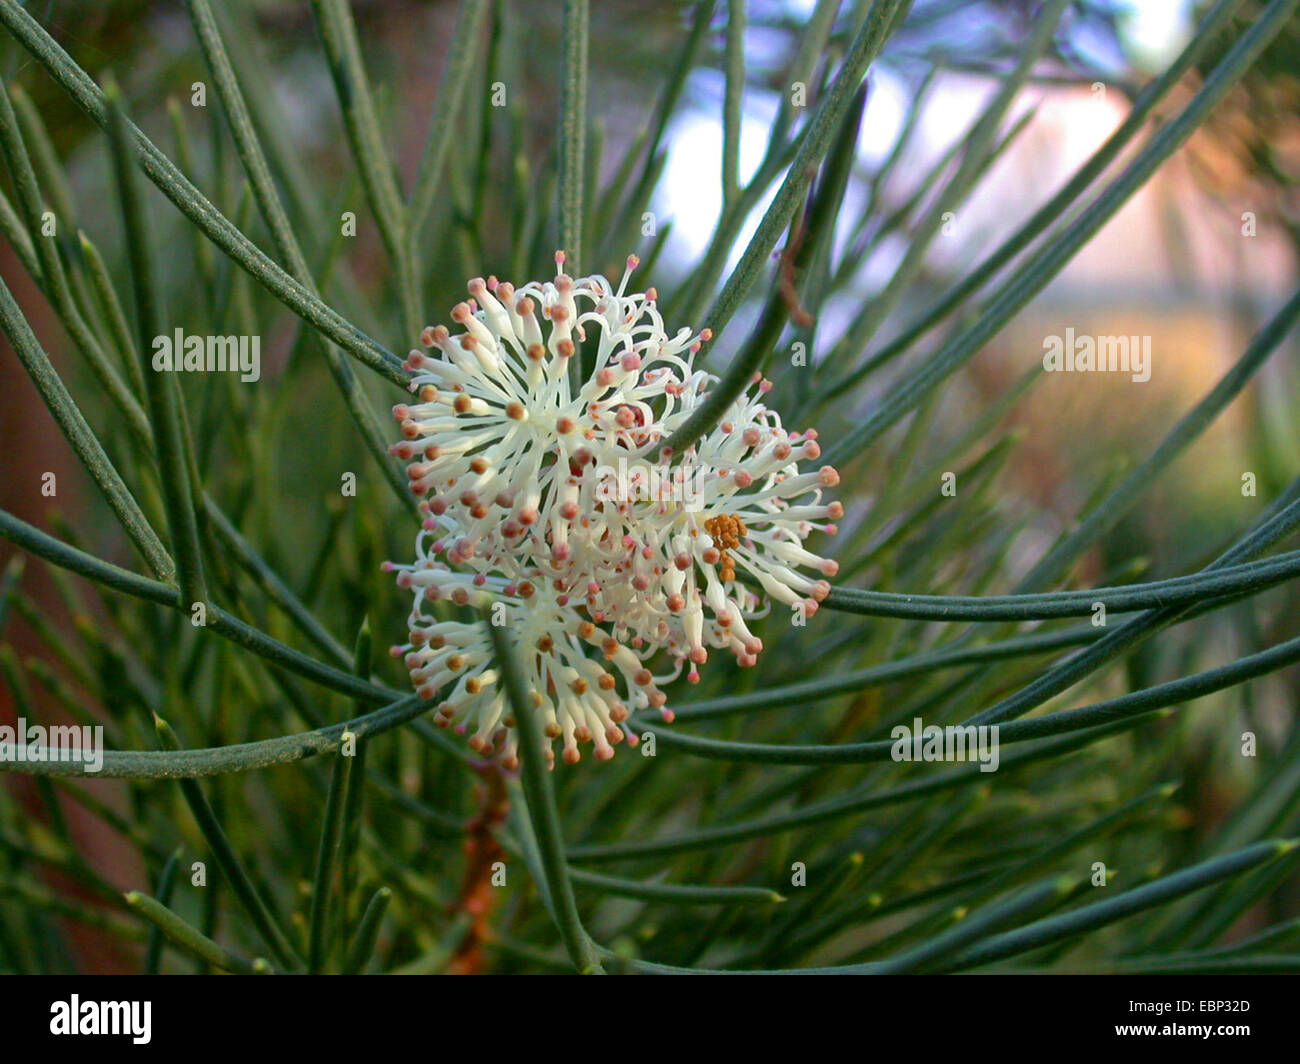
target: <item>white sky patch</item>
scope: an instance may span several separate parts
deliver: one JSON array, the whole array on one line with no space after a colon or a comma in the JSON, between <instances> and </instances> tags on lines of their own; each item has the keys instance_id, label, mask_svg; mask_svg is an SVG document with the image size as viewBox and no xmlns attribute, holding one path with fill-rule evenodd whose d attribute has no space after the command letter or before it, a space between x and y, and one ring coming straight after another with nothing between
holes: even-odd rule
<instances>
[{"instance_id":1,"label":"white sky patch","mask_svg":"<svg viewBox=\"0 0 1300 1064\"><path fill-rule=\"evenodd\" d=\"M1120 36L1134 64L1150 73L1158 72L1166 67L1189 42L1193 29L1190 0L1127 0L1119 21Z\"/></svg>"},{"instance_id":2,"label":"white sky patch","mask_svg":"<svg viewBox=\"0 0 1300 1064\"><path fill-rule=\"evenodd\" d=\"M666 250L668 259L694 260L704 251L721 215L722 205L721 177L722 145L721 117L693 110L677 115L668 132L669 156L655 202L655 208L660 224L672 220L674 225ZM749 99L742 114L739 161L739 179L743 184L751 178L763 159L775 110L775 101L768 99L761 108ZM750 217L736 242L728 268L740 257L770 197Z\"/></svg>"},{"instance_id":3,"label":"white sky patch","mask_svg":"<svg viewBox=\"0 0 1300 1064\"><path fill-rule=\"evenodd\" d=\"M653 204L658 224L674 223L665 253L666 263L695 261L703 254L721 216L722 84L717 72L700 73L695 98L711 102L678 114L668 133L668 162ZM1047 195L1111 133L1125 113L1120 100L1083 92L1051 98L1035 125L1039 132L1026 134L1005 163L1024 165L1025 143L1044 151L1043 137L1051 143L1052 164L1037 167L1035 178ZM950 75L939 78L932 88L914 139L891 183L924 174L951 145L965 137L995 89L984 79ZM1191 0L1129 0L1120 18L1121 38L1135 65L1144 69L1163 69L1189 39L1192 29ZM907 81L879 64L870 73L868 100L857 147L859 161L872 170L886 158L905 120L912 96ZM747 91L742 116L739 170L742 184L750 179L762 161L780 100L771 93ZM988 185L963 209L965 228L994 223L1006 213L1006 173ZM735 267L772 198L769 192L750 214L731 246L726 271ZM872 257L865 275L877 281L888 275L902 249L881 246ZM837 223L839 248L863 204L861 189L853 188ZM812 8L815 0L786 0L795 15Z\"/></svg>"},{"instance_id":4,"label":"white sky patch","mask_svg":"<svg viewBox=\"0 0 1300 1064\"><path fill-rule=\"evenodd\" d=\"M868 98L859 138L858 151L860 158L875 163L883 161L891 149L902 127L910 100L910 94L904 82L887 69L873 69L869 76Z\"/></svg>"},{"instance_id":5,"label":"white sky patch","mask_svg":"<svg viewBox=\"0 0 1300 1064\"><path fill-rule=\"evenodd\" d=\"M721 116L693 109L676 116L668 132L669 156L654 207L661 223L672 219L675 225L666 250L668 258L695 259L704 251L722 213L721 179L722 135ZM888 154L904 120L909 97L905 84L888 71L871 71L867 105L858 144L858 156L864 161L876 165ZM749 93L742 116L739 167L741 184L751 179L761 163L766 150L778 101L767 94L756 99ZM771 200L770 192L750 215L734 245L727 269L736 264Z\"/></svg>"}]
</instances>

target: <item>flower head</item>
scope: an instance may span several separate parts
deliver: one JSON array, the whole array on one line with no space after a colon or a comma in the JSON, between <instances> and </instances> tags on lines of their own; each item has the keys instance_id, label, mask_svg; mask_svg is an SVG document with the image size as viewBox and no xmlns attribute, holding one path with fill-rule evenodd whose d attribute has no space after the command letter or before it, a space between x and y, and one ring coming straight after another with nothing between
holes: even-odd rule
<instances>
[{"instance_id":1,"label":"flower head","mask_svg":"<svg viewBox=\"0 0 1300 1064\"><path fill-rule=\"evenodd\" d=\"M414 565L387 565L414 594L409 643L399 648L420 694L439 703L439 722L471 733L471 746L515 760L513 721L491 659L490 641L479 626L432 616L432 602L492 603L519 640L531 697L550 737L562 739L565 760L578 760L578 743L592 742L599 758L612 756L615 743L636 737L626 723L630 713L653 707L671 721L660 686L685 671L693 683L711 648L730 651L741 665L753 665L763 647L746 622L765 614L774 600L810 615L825 596L837 566L802 545L814 529L833 533L843 507L822 497L839 479L831 467L800 471L821 455L815 432L789 433L762 401L771 384L758 377L713 429L680 455L666 455L659 447L695 410L716 378L692 365L709 333L666 332L653 289L627 294L634 255L616 290L602 275L513 286L490 277L469 282L470 300L457 304L449 315L460 331L430 326L405 363L417 402L393 408L404 438L391 449L404 462L423 517ZM595 369L575 391L568 366L586 352ZM662 653L667 674L653 677L648 662Z\"/></svg>"}]
</instances>

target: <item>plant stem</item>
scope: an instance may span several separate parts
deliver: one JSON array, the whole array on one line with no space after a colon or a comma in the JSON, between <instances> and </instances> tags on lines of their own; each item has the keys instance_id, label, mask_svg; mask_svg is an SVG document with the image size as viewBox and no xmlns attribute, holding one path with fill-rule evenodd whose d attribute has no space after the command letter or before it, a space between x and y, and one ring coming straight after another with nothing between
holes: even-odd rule
<instances>
[{"instance_id":1,"label":"plant stem","mask_svg":"<svg viewBox=\"0 0 1300 1064\"><path fill-rule=\"evenodd\" d=\"M109 138L125 231L135 298L138 343L168 527L177 564L177 577L183 601L189 609L200 607L206 612L209 606L194 504L194 495L186 460L187 442L183 437L179 385L173 373L155 371L147 362L155 338L162 330L147 226L132 164L133 149L126 130L126 120L115 86L108 89L109 111Z\"/></svg>"},{"instance_id":2,"label":"plant stem","mask_svg":"<svg viewBox=\"0 0 1300 1064\"><path fill-rule=\"evenodd\" d=\"M536 837L553 915L570 958L580 974L604 974L595 947L580 921L566 860L553 787L546 756L549 746L529 697L515 647L505 628L494 625L486 611L482 622L488 630L519 734L519 751L527 815Z\"/></svg>"}]
</instances>

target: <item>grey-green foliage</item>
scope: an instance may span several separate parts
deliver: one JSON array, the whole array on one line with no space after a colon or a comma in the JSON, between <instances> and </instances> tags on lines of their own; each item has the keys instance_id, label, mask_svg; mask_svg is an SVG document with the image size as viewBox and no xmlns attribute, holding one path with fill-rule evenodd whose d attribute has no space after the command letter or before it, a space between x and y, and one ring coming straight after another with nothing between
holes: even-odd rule
<instances>
[{"instance_id":1,"label":"grey-green foliage","mask_svg":"<svg viewBox=\"0 0 1300 1064\"><path fill-rule=\"evenodd\" d=\"M0 969L56 972L78 964L69 938L87 929L121 943L121 962L147 971L838 970L881 972L1027 969L1174 972L1300 969L1294 848L1300 817L1300 729L1293 718L1297 552L1283 549L1300 522L1294 444L1252 415L1236 422L1265 476L1229 526L1186 522L1187 544L1149 580L1136 519L1209 427L1290 344L1300 293L1273 310L1230 370L1138 457L1097 452L1072 513L1025 567L1021 534L1036 518L1013 468L1024 435L1006 429L1007 411L1035 401L1036 371L977 408L948 398L963 370L1260 65L1297 3L1215 3L1184 52L1132 97L1129 116L1097 153L965 274L929 268L943 211L960 209L1034 117L1010 118L1019 90L1048 68L1096 78L1065 48L1067 4L1047 2L1022 40L979 67L996 87L970 132L914 188L896 188L934 73L957 58L917 47L914 27L944 5L821 0L804 25L743 2L691 4L655 32L672 39L673 57L650 68L654 105L611 173L601 151L607 121L587 75L608 24L603 7L565 0L549 45L533 49L512 1L462 0L450 33L419 170L403 183L390 150L407 95L366 67L383 59L342 0L313 0L320 77L335 88L348 172L323 180L297 149L247 7L187 0L208 108L170 105L170 149L132 123L127 109L157 110L117 56L121 91L83 71L19 0L0 0L12 82L0 96L0 140L8 181L0 229L72 342L73 364L50 359L10 278L0 283L0 327L98 494L87 510L116 519L125 536L57 516L49 529L0 510L0 534L22 550L0 580L0 634L23 622L44 648L29 656L0 643L0 670L20 715L104 725L106 787L61 764L0 764L35 777L29 790L0 789ZM545 771L507 632L490 628L521 726L523 770L508 774L432 726L393 663L371 645L401 640L406 606L377 563L408 554L416 523L377 412L401 394L400 350L469 277L495 272L521 282L546 267L559 240L594 272L638 249L672 324L710 325L730 363L716 366L727 399L763 370L786 422L815 422L839 468L849 518L822 550L840 560L838 586L805 627L767 617L758 667L711 661L698 688L671 687L676 724L633 721L656 751ZM689 78L702 64L719 69L722 213L697 262L663 260L670 223L641 236ZM216 332L287 336L287 358L258 384L159 380L147 365L149 337L173 320ZM870 173L855 159L868 67L903 56L922 76L893 151ZM1001 725L1001 767L896 763L889 730L916 719ZM743 99L759 83L807 86L807 108L782 91L761 163L746 182L739 168ZM60 93L89 125L73 161L35 103ZM858 263L899 238L907 247L891 280L862 297ZM746 34L759 30L785 42L780 70L747 71ZM336 222L348 209L389 266L376 281ZM36 596L24 556L47 562L61 609ZM717 402L672 441L686 446L723 411ZM824 311L850 307L842 335L824 335ZM807 366L784 364L795 341L815 354ZM1067 589L1086 559L1102 577ZM947 471L963 486L954 498L935 491ZM39 474L5 455L6 478ZM530 70L549 91L510 82Z\"/></svg>"}]
</instances>

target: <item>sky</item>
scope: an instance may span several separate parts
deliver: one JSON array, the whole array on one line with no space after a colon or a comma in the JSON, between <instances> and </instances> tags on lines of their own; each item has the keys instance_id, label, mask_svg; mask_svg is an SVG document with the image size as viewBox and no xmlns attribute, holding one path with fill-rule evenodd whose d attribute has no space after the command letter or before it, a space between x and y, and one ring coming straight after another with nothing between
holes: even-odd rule
<instances>
[{"instance_id":1,"label":"sky","mask_svg":"<svg viewBox=\"0 0 1300 1064\"><path fill-rule=\"evenodd\" d=\"M696 71L690 93L698 105L679 114L672 128L669 159L656 208L660 217L675 219L675 229L668 246L669 255L694 260L706 245L722 208L720 109L722 78L717 71ZM1129 0L1130 15L1121 21L1127 55L1135 67L1145 72L1159 71L1183 48L1191 32L1190 0ZM941 78L922 124L914 165L923 172L926 160L935 160L975 118L990 89L989 81L956 75ZM860 157L868 166L879 162L889 150L904 119L908 98L905 83L886 67L878 66L871 73L871 89L858 147ZM1094 150L1124 117L1119 107L1073 107L1066 121L1055 123L1063 140L1060 155L1070 169ZM774 96L750 91L746 95L741 134L740 168L742 181L750 177L760 162L777 102ZM791 13L806 17L815 0L786 0ZM733 254L738 258L761 213L762 207L751 218ZM1029 89L1025 95L1039 97L1044 94Z\"/></svg>"}]
</instances>

